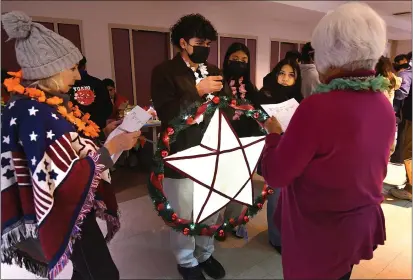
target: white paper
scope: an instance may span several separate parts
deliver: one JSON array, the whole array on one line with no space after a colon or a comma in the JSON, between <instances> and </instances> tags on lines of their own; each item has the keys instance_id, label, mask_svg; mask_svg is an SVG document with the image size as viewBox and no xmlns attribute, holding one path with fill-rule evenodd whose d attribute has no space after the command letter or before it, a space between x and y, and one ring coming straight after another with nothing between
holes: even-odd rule
<instances>
[{"instance_id":1,"label":"white paper","mask_svg":"<svg viewBox=\"0 0 413 280\"><path fill-rule=\"evenodd\" d=\"M299 105L299 104L294 98L286 101L282 103L276 104L271 104L261 105L261 106L268 115L272 117L273 116L277 119L281 126L283 131L286 131L291 119Z\"/></svg>"},{"instance_id":2,"label":"white paper","mask_svg":"<svg viewBox=\"0 0 413 280\"><path fill-rule=\"evenodd\" d=\"M138 131L141 128L146 124L148 120L152 118L152 115L140 107L139 106L135 106L124 118L122 123L119 127L124 130L130 132Z\"/></svg>"},{"instance_id":3,"label":"white paper","mask_svg":"<svg viewBox=\"0 0 413 280\"><path fill-rule=\"evenodd\" d=\"M220 111L216 110L201 141L201 145L190 148L176 153L166 157L165 161L187 175L188 178L193 178L204 185L194 182L193 203L193 220L197 223L204 221L209 216L229 203L231 198L242 204L249 205L253 204L253 195L252 184L249 171L253 173L265 144L265 136L240 138L241 145L229 124ZM219 157L215 153L219 152ZM192 159L187 157L192 155Z\"/></svg>"},{"instance_id":4,"label":"white paper","mask_svg":"<svg viewBox=\"0 0 413 280\"><path fill-rule=\"evenodd\" d=\"M106 143L116 136L122 133L129 132L134 132L140 130L147 122L151 117L149 113L137 105L136 107L129 112L124 118L122 123L114 130L110 134L107 138L105 142ZM116 163L122 153L115 154L111 156L113 163Z\"/></svg>"}]
</instances>

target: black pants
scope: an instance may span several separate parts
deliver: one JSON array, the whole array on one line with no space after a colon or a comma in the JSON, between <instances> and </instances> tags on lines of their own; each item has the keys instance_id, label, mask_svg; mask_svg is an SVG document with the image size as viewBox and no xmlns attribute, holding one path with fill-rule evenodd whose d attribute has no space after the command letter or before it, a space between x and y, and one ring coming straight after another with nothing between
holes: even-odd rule
<instances>
[{"instance_id":1,"label":"black pants","mask_svg":"<svg viewBox=\"0 0 413 280\"><path fill-rule=\"evenodd\" d=\"M112 258L103 235L97 223L96 218L94 213L90 213L85 219L81 228L82 232L82 237L75 242L71 259L73 266L73 271L72 280L119 280L119 272Z\"/></svg>"}]
</instances>

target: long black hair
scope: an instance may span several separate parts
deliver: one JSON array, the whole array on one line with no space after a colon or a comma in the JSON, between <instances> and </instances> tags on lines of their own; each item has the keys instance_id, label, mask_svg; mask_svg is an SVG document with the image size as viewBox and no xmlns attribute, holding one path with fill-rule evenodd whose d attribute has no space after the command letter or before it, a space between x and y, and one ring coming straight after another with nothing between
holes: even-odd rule
<instances>
[{"instance_id":1,"label":"long black hair","mask_svg":"<svg viewBox=\"0 0 413 280\"><path fill-rule=\"evenodd\" d=\"M229 66L228 68L229 61L229 57L234 53L238 51L242 51L246 54L248 58L247 69L243 77L244 78L243 82L247 85L251 83L250 76L250 52L247 46L244 44L238 42L234 42L236 43L231 44L228 49L225 55L223 65L223 70L224 80L227 82L232 78L230 73L229 72Z\"/></svg>"},{"instance_id":2,"label":"long black hair","mask_svg":"<svg viewBox=\"0 0 413 280\"><path fill-rule=\"evenodd\" d=\"M298 64L295 60L287 59L283 59L278 63L268 75L264 77L263 82L263 88L261 89L261 93L276 100L276 104L287 100L291 98L295 98L299 103L303 98L301 92L301 88L302 80L300 68ZM286 87L278 83L278 77L284 65L289 65L292 67L296 77L294 85Z\"/></svg>"}]
</instances>

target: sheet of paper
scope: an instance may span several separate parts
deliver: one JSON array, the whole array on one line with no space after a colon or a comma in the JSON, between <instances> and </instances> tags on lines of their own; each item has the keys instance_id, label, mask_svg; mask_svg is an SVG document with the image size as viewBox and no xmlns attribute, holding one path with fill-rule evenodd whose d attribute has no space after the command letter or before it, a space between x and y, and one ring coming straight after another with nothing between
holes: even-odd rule
<instances>
[{"instance_id":1,"label":"sheet of paper","mask_svg":"<svg viewBox=\"0 0 413 280\"><path fill-rule=\"evenodd\" d=\"M142 108L138 106L135 106L124 118L122 123L119 127L124 130L129 132L133 132L139 130L143 125L147 123L148 120L152 117L151 114L146 111Z\"/></svg>"},{"instance_id":2,"label":"sheet of paper","mask_svg":"<svg viewBox=\"0 0 413 280\"><path fill-rule=\"evenodd\" d=\"M268 115L276 117L277 119L280 123L283 130L284 132L287 128L291 119L299 105L299 103L294 99L290 99L282 103L276 104L271 104L261 105L261 106Z\"/></svg>"},{"instance_id":3,"label":"sheet of paper","mask_svg":"<svg viewBox=\"0 0 413 280\"><path fill-rule=\"evenodd\" d=\"M147 122L151 117L151 115L146 111L137 105L136 107L127 114L124 118L122 123L114 130L112 132L107 138L105 143L109 141L116 136L122 133L128 132L132 132L140 130ZM119 153L111 156L113 163L115 163L119 158L122 153Z\"/></svg>"}]
</instances>

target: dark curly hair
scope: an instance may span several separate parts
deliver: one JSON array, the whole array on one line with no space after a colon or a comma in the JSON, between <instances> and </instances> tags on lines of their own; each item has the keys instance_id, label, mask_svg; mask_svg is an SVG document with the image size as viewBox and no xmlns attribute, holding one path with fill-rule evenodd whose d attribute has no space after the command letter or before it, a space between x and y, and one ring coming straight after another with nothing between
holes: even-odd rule
<instances>
[{"instance_id":1,"label":"dark curly hair","mask_svg":"<svg viewBox=\"0 0 413 280\"><path fill-rule=\"evenodd\" d=\"M216 30L211 23L203 16L199 14L190 14L184 16L180 18L176 24L171 27L171 41L174 46L181 48L179 42L181 38L188 42L192 38L209 39L207 40L216 41L218 36Z\"/></svg>"}]
</instances>

